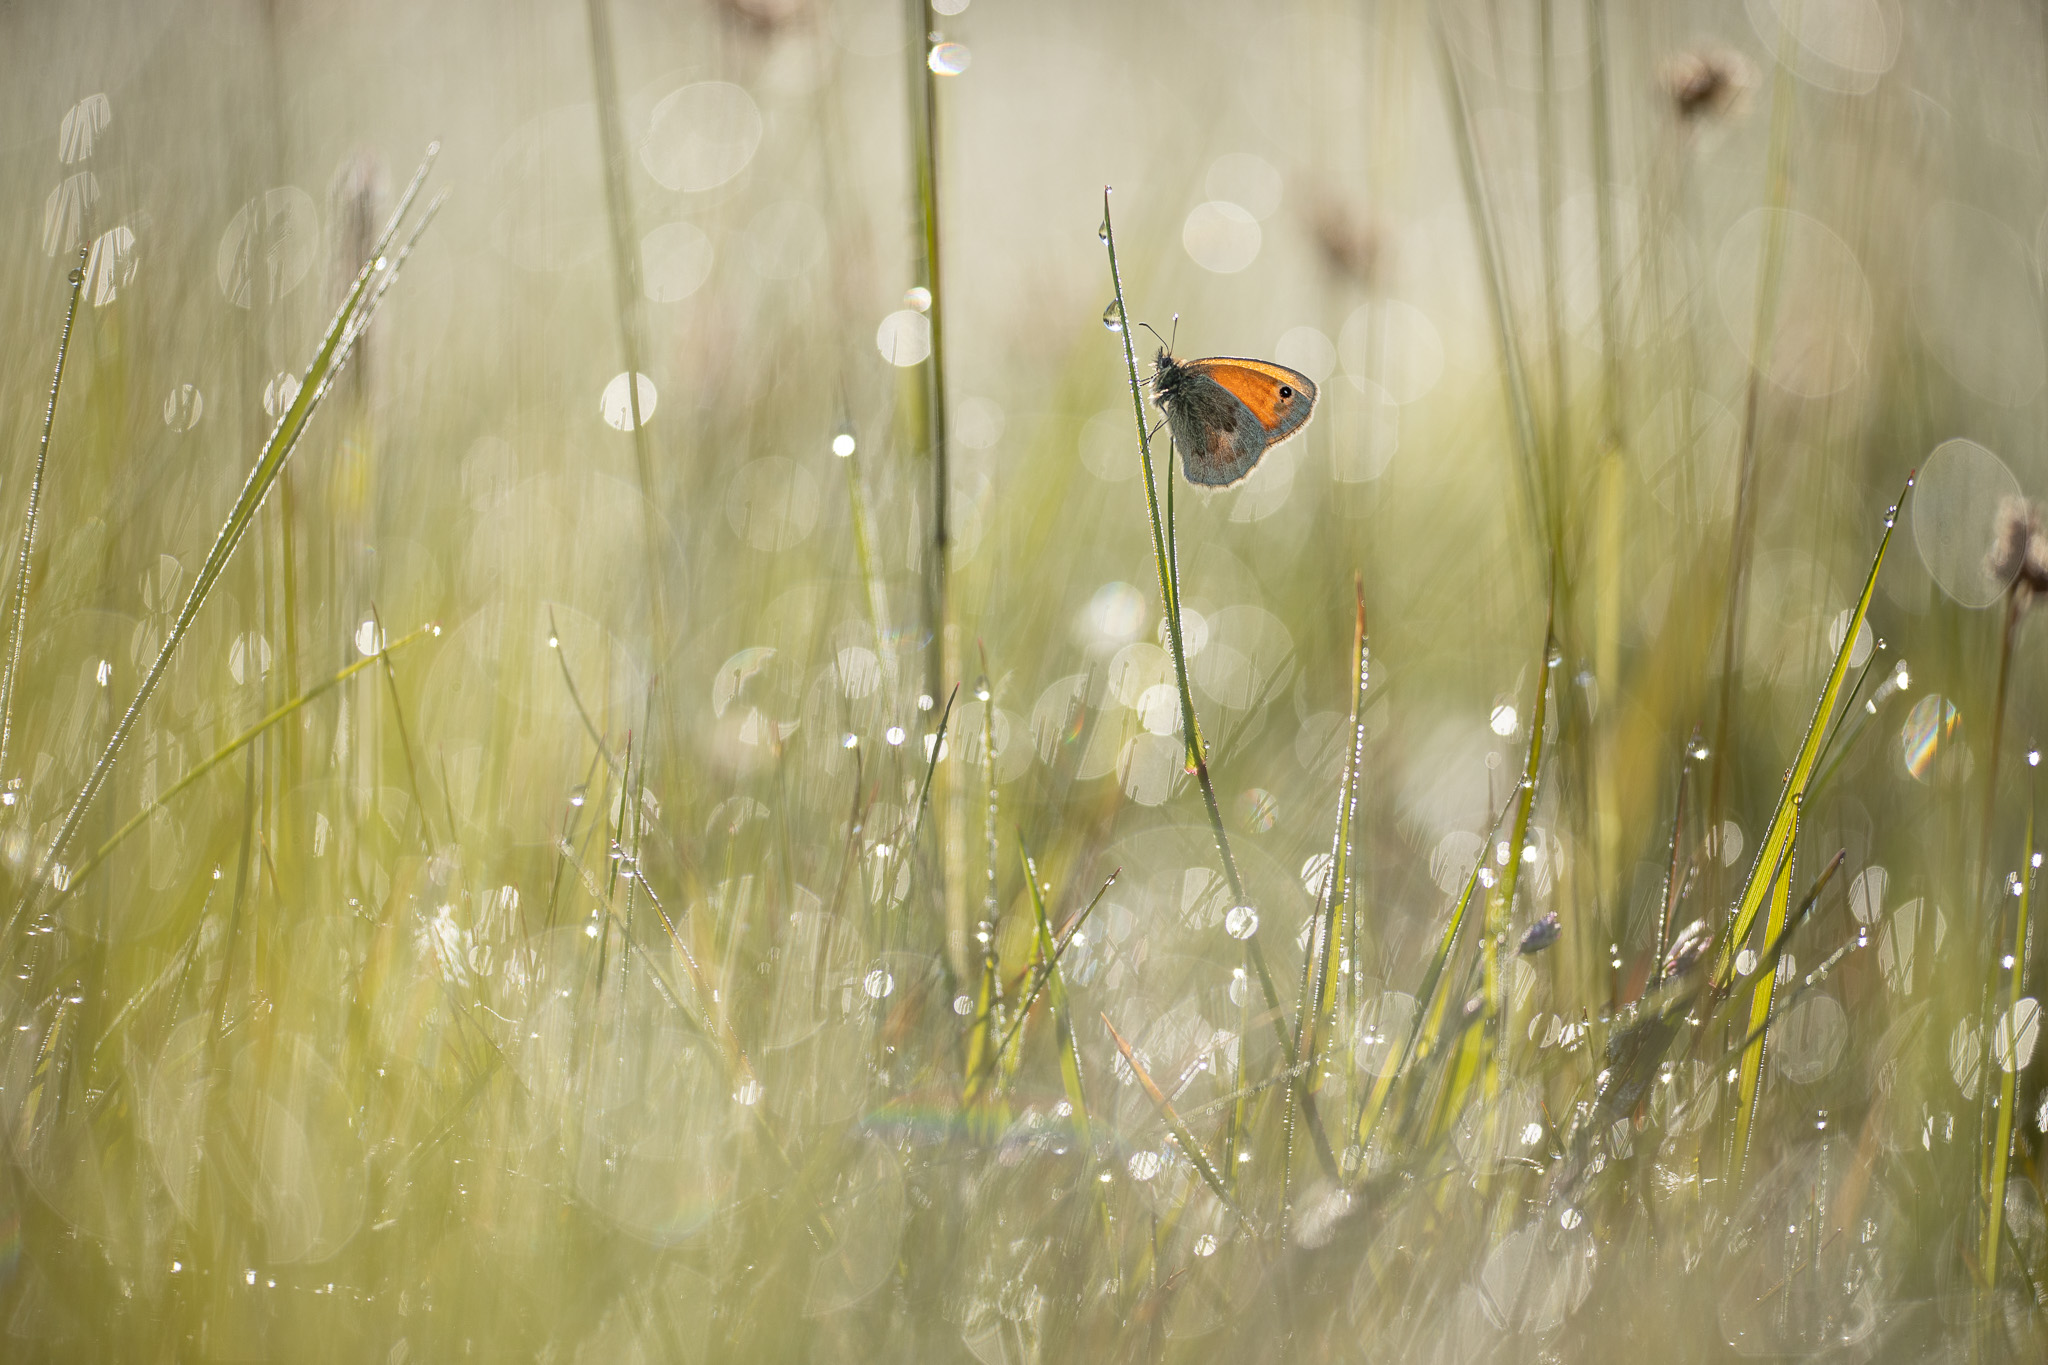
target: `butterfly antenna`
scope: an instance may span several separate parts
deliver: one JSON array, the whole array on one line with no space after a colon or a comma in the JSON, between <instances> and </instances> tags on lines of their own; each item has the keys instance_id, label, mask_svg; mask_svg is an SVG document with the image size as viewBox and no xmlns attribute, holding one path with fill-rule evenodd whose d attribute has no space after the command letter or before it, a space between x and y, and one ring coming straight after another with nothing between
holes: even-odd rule
<instances>
[{"instance_id":1,"label":"butterfly antenna","mask_svg":"<svg viewBox=\"0 0 2048 1365\"><path fill-rule=\"evenodd\" d=\"M1151 332L1171 354L1172 347L1167 337L1161 335L1149 323L1141 321L1139 325Z\"/></svg>"}]
</instances>

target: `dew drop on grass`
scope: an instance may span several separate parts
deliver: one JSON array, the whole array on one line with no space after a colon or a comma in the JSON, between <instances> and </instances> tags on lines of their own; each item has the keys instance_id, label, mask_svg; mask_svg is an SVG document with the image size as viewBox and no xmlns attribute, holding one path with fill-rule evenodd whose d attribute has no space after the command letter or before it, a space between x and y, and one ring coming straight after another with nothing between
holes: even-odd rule
<instances>
[{"instance_id":1,"label":"dew drop on grass","mask_svg":"<svg viewBox=\"0 0 2048 1365\"><path fill-rule=\"evenodd\" d=\"M629 431L634 429L634 404L637 397L638 419L643 424L649 420L656 410L658 395L654 383L644 374L632 376L622 372L611 379L603 390L600 403L603 420L616 430ZM629 383L634 386L629 393Z\"/></svg>"},{"instance_id":2,"label":"dew drop on grass","mask_svg":"<svg viewBox=\"0 0 2048 1365\"><path fill-rule=\"evenodd\" d=\"M1107 330L1113 333L1119 333L1123 331L1122 315L1116 300L1112 299L1103 311L1102 318L1103 324Z\"/></svg>"},{"instance_id":3,"label":"dew drop on grass","mask_svg":"<svg viewBox=\"0 0 2048 1365\"><path fill-rule=\"evenodd\" d=\"M906 368L922 363L931 353L931 323L923 313L913 308L906 308L888 314L879 325L876 335L876 346L883 359L896 366Z\"/></svg>"},{"instance_id":4,"label":"dew drop on grass","mask_svg":"<svg viewBox=\"0 0 2048 1365\"><path fill-rule=\"evenodd\" d=\"M1127 1164L1128 1169L1133 1179L1142 1183L1152 1180L1158 1175L1164 1163L1159 1153L1152 1150L1142 1150L1132 1154Z\"/></svg>"},{"instance_id":5,"label":"dew drop on grass","mask_svg":"<svg viewBox=\"0 0 2048 1365\"><path fill-rule=\"evenodd\" d=\"M1235 939L1242 940L1249 939L1257 930L1259 923L1259 916L1253 907L1246 905L1232 907L1224 916L1224 926L1228 935Z\"/></svg>"},{"instance_id":6,"label":"dew drop on grass","mask_svg":"<svg viewBox=\"0 0 2048 1365\"><path fill-rule=\"evenodd\" d=\"M282 416L298 395L301 386L297 377L288 372L280 372L266 386L263 397L263 403L266 414L274 419Z\"/></svg>"},{"instance_id":7,"label":"dew drop on grass","mask_svg":"<svg viewBox=\"0 0 2048 1365\"><path fill-rule=\"evenodd\" d=\"M573 807L580 807L586 803L586 788L580 784L572 789L569 798L569 804Z\"/></svg>"},{"instance_id":8,"label":"dew drop on grass","mask_svg":"<svg viewBox=\"0 0 2048 1365\"><path fill-rule=\"evenodd\" d=\"M964 993L955 997L951 1005L956 1016L966 1017L974 1012L974 1002L972 998Z\"/></svg>"},{"instance_id":9,"label":"dew drop on grass","mask_svg":"<svg viewBox=\"0 0 2048 1365\"><path fill-rule=\"evenodd\" d=\"M932 304L933 295L928 288L921 286L913 286L905 292L902 300L905 307L920 313L928 312Z\"/></svg>"},{"instance_id":10,"label":"dew drop on grass","mask_svg":"<svg viewBox=\"0 0 2048 1365\"><path fill-rule=\"evenodd\" d=\"M927 65L935 73L941 75L957 75L963 73L971 64L972 54L964 44L949 41L935 44L928 52Z\"/></svg>"},{"instance_id":11,"label":"dew drop on grass","mask_svg":"<svg viewBox=\"0 0 2048 1365\"><path fill-rule=\"evenodd\" d=\"M843 431L834 436L831 445L832 454L841 458L849 457L855 453L856 447L856 439L851 432Z\"/></svg>"},{"instance_id":12,"label":"dew drop on grass","mask_svg":"<svg viewBox=\"0 0 2048 1365\"><path fill-rule=\"evenodd\" d=\"M764 1093L764 1088L758 1079L750 1075L743 1078L732 1094L736 1103L744 1107L751 1107L758 1104Z\"/></svg>"},{"instance_id":13,"label":"dew drop on grass","mask_svg":"<svg viewBox=\"0 0 2048 1365\"><path fill-rule=\"evenodd\" d=\"M188 431L197 426L203 416L205 407L203 395L193 384L182 384L172 390L163 404L163 418L167 427L176 432Z\"/></svg>"},{"instance_id":14,"label":"dew drop on grass","mask_svg":"<svg viewBox=\"0 0 2048 1365\"><path fill-rule=\"evenodd\" d=\"M1196 1240L1193 1246L1194 1253L1197 1257L1206 1258L1213 1256L1218 1248L1218 1243L1216 1238L1213 1234L1203 1233Z\"/></svg>"}]
</instances>

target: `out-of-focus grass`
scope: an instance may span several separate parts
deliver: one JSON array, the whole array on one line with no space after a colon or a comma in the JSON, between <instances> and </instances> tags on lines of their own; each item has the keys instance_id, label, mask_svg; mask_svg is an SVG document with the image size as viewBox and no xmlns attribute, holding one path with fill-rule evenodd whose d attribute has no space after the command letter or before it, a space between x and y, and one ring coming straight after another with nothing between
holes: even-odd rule
<instances>
[{"instance_id":1,"label":"out-of-focus grass","mask_svg":"<svg viewBox=\"0 0 2048 1365\"><path fill-rule=\"evenodd\" d=\"M25 517L71 266L87 252L18 628L0 834L9 934L0 984L0 1319L9 1358L1100 1359L2038 1358L2048 1334L2034 896L2035 564L1985 568L2002 497L2042 492L2044 89L2036 18L2016 3L1952 14L1778 4L1133 8L786 3L654 8L614 1L513 11L87 6L4 17L6 516ZM1238 491L1204 495L1142 466L1096 205L1109 182L1129 320L1182 314L1182 352L1274 355L1322 385L1317 418ZM453 194L176 647L95 801L77 803L390 207L389 182L435 136ZM1899 486L1920 477L1866 591Z\"/></svg>"}]
</instances>

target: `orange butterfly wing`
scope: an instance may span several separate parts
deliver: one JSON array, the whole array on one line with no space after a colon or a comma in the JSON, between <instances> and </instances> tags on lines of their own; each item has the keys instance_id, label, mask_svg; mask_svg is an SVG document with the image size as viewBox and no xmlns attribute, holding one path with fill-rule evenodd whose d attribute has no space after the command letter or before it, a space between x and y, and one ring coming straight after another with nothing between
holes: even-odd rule
<instances>
[{"instance_id":1,"label":"orange butterfly wing","mask_svg":"<svg viewBox=\"0 0 2048 1365\"><path fill-rule=\"evenodd\" d=\"M1309 420L1318 394L1314 382L1295 370L1269 362L1251 359L1220 357L1185 362L1185 368L1211 380L1242 402L1265 430L1269 446L1285 439Z\"/></svg>"}]
</instances>

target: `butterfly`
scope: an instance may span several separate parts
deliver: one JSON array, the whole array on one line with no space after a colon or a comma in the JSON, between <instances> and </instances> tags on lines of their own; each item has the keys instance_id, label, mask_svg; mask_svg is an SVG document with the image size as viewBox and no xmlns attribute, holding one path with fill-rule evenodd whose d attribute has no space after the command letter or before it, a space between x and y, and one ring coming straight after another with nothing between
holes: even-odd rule
<instances>
[{"instance_id":1,"label":"butterfly","mask_svg":"<svg viewBox=\"0 0 2048 1365\"><path fill-rule=\"evenodd\" d=\"M1175 446L1179 449L1186 478L1192 483L1219 489L1243 482L1268 449L1291 436L1308 422L1318 396L1314 382L1295 370L1266 361L1224 357L1179 361L1165 347L1159 351L1152 380L1155 401L1165 412Z\"/></svg>"}]
</instances>

